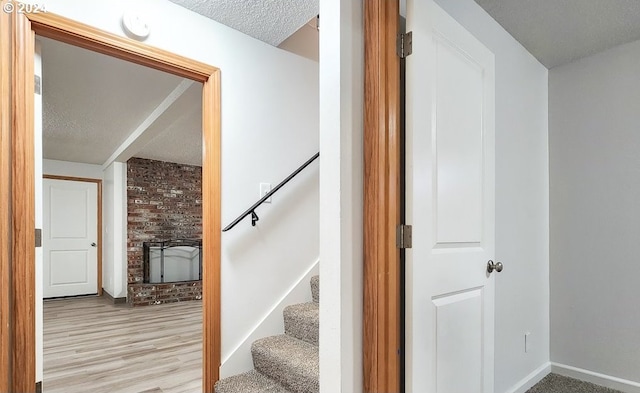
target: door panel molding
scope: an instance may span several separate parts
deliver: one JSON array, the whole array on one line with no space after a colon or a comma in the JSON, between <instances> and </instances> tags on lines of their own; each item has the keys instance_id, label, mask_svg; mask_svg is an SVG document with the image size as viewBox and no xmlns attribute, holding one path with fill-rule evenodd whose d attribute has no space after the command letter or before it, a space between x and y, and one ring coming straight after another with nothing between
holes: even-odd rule
<instances>
[{"instance_id":1,"label":"door panel molding","mask_svg":"<svg viewBox=\"0 0 640 393\"><path fill-rule=\"evenodd\" d=\"M103 215L102 206L102 180L100 179L65 176L43 174L43 179L70 181L83 182L96 183L97 187L97 263L97 291L99 297L103 295L102 281L103 277L102 267L103 261L103 225L102 227L103 220L102 213Z\"/></svg>"},{"instance_id":2,"label":"door panel molding","mask_svg":"<svg viewBox=\"0 0 640 393\"><path fill-rule=\"evenodd\" d=\"M495 274L488 274L487 263L495 258L495 179L494 175L495 135L494 77L495 67L494 54L433 0L410 0L407 4L407 27L417 39L413 43L413 53L406 61L406 136L407 140L406 205L407 218L413 225L414 247L407 253L406 308L406 383L409 391L430 393L444 391L487 393L494 392L494 314Z\"/></svg>"},{"instance_id":3,"label":"door panel molding","mask_svg":"<svg viewBox=\"0 0 640 393\"><path fill-rule=\"evenodd\" d=\"M220 358L220 178L220 71L215 67L179 56L51 13L24 14L16 13L0 13L0 49L3 55L0 81L3 94L0 103L0 146L1 202L7 202L7 208L0 211L0 233L2 244L11 245L10 255L0 250L0 286L1 290L0 311L3 324L0 328L0 341L2 345L0 360L0 390L27 392L35 392L35 313L34 186L33 95L35 34L163 71L203 83L203 320L203 392L212 392L219 377ZM9 67L4 56L10 48ZM6 97L6 91L10 92L10 102ZM0 0L3 6L7 0ZM4 176L10 170L11 176Z\"/></svg>"},{"instance_id":4,"label":"door panel molding","mask_svg":"<svg viewBox=\"0 0 640 393\"><path fill-rule=\"evenodd\" d=\"M398 32L399 12L399 0L368 0L364 2L365 52L364 133L364 299L363 343L364 393L384 392L399 393L401 389L401 350L400 252L396 245L396 227L402 220L400 212L402 192L400 186L401 165L400 96L400 61L396 53L396 36Z\"/></svg>"}]
</instances>

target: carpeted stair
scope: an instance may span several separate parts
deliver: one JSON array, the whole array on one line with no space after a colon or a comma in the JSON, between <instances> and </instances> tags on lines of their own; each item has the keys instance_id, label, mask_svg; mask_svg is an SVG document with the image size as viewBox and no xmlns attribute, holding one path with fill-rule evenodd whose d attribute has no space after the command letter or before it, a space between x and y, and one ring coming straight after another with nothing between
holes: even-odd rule
<instances>
[{"instance_id":1,"label":"carpeted stair","mask_svg":"<svg viewBox=\"0 0 640 393\"><path fill-rule=\"evenodd\" d=\"M256 341L252 344L252 355L255 369L249 372L222 379L215 384L215 393L319 393L319 360L318 356L319 328L319 276L313 276L311 282L312 302L292 305L285 308L283 313L285 329L285 334L263 338Z\"/></svg>"}]
</instances>

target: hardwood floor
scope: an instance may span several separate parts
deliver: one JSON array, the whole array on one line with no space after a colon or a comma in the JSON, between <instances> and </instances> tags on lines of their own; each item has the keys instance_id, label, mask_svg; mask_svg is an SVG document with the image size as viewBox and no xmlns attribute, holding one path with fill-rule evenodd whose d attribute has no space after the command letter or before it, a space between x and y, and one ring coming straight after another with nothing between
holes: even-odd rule
<instances>
[{"instance_id":1,"label":"hardwood floor","mask_svg":"<svg viewBox=\"0 0 640 393\"><path fill-rule=\"evenodd\" d=\"M201 393L202 363L202 301L194 301L133 308L126 305L113 305L103 298L91 297L44 301L44 371L43 392L48 393L110 393L114 392L129 393L146 392Z\"/></svg>"}]
</instances>

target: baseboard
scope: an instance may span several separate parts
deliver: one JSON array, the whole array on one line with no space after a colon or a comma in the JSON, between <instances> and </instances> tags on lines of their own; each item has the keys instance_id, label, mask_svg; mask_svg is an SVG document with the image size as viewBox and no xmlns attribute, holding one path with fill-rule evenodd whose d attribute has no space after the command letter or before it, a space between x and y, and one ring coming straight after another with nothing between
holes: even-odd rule
<instances>
[{"instance_id":1,"label":"baseboard","mask_svg":"<svg viewBox=\"0 0 640 393\"><path fill-rule=\"evenodd\" d=\"M506 393L524 393L531 388L540 381L551 372L551 363L547 362L532 372L505 392Z\"/></svg>"},{"instance_id":2,"label":"baseboard","mask_svg":"<svg viewBox=\"0 0 640 393\"><path fill-rule=\"evenodd\" d=\"M104 297L114 304L125 304L127 299L126 297L121 297L115 298L105 290L102 291Z\"/></svg>"},{"instance_id":3,"label":"baseboard","mask_svg":"<svg viewBox=\"0 0 640 393\"><path fill-rule=\"evenodd\" d=\"M222 378L252 370L253 368L253 362L251 352L251 346L254 341L260 338L284 333L283 311L286 306L311 300L310 278L319 273L319 261L315 261L307 270L284 294L264 316L258 322L245 337L240 344L235 347L231 353L222 360L222 364L220 368L220 377Z\"/></svg>"},{"instance_id":4,"label":"baseboard","mask_svg":"<svg viewBox=\"0 0 640 393\"><path fill-rule=\"evenodd\" d=\"M640 393L640 383L587 370L558 363L552 362L551 367L552 372L560 375L574 378L627 393Z\"/></svg>"}]
</instances>

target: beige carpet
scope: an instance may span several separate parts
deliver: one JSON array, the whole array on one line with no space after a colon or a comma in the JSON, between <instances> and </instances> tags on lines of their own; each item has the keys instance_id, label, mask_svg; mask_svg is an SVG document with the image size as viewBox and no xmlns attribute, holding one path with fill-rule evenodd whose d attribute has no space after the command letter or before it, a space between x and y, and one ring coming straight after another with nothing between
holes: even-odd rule
<instances>
[{"instance_id":1,"label":"beige carpet","mask_svg":"<svg viewBox=\"0 0 640 393\"><path fill-rule=\"evenodd\" d=\"M532 388L525 393L622 393L622 392L575 379L554 374L550 374Z\"/></svg>"},{"instance_id":2,"label":"beige carpet","mask_svg":"<svg viewBox=\"0 0 640 393\"><path fill-rule=\"evenodd\" d=\"M251 347L251 353L255 370L221 379L215 384L215 393L319 393L319 276L313 276L310 283L313 302L290 305L283 310L284 326L284 334L266 337L254 341Z\"/></svg>"}]
</instances>

